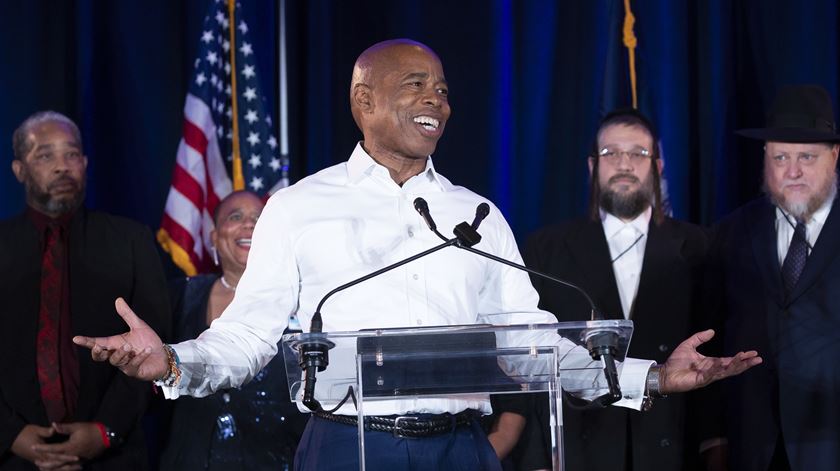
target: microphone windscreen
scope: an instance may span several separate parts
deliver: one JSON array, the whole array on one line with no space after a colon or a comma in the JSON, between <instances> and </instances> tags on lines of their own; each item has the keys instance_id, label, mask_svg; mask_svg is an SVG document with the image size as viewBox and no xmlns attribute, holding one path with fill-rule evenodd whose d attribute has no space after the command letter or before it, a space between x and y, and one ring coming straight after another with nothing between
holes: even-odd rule
<instances>
[{"instance_id":1,"label":"microphone windscreen","mask_svg":"<svg viewBox=\"0 0 840 471\"><path fill-rule=\"evenodd\" d=\"M426 201L421 197L417 197L414 201L413 203L415 210L422 214L426 213L428 210L428 205Z\"/></svg>"}]
</instances>

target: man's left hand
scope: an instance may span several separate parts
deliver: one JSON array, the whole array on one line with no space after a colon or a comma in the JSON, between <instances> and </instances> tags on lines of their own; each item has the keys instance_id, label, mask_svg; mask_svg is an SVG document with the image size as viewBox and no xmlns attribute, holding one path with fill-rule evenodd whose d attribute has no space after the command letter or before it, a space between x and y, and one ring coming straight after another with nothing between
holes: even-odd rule
<instances>
[{"instance_id":1,"label":"man's left hand","mask_svg":"<svg viewBox=\"0 0 840 471\"><path fill-rule=\"evenodd\" d=\"M57 433L63 434L69 437L66 441L60 443L50 444L41 444L33 446L34 450L40 452L71 455L80 457L86 459L91 459L100 455L106 448L98 425L92 422L76 422L72 423L57 423L52 425Z\"/></svg>"},{"instance_id":2,"label":"man's left hand","mask_svg":"<svg viewBox=\"0 0 840 471\"><path fill-rule=\"evenodd\" d=\"M714 330L707 330L695 334L684 341L677 347L665 363L660 375L660 390L662 394L666 394L689 391L703 387L713 382L732 376L737 375L756 365L761 364L763 360L756 351L739 352L734 357L707 357L697 352L697 347L712 339L714 335Z\"/></svg>"}]
</instances>

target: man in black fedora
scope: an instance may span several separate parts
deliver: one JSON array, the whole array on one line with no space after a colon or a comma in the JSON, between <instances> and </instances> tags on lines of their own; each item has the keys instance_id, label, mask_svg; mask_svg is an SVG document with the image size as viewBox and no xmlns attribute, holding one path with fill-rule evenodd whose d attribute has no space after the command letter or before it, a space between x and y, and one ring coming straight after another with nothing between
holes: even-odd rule
<instances>
[{"instance_id":1,"label":"man in black fedora","mask_svg":"<svg viewBox=\"0 0 840 471\"><path fill-rule=\"evenodd\" d=\"M764 353L765 363L722 384L723 419L730 452L730 469L743 471L840 469L840 211L835 203L837 163L840 137L836 132L831 97L821 86L800 85L782 88L773 104L766 128L739 130L739 135L764 141L764 196L741 207L718 224L712 246L711 280L715 294L707 297L717 304L712 308L723 331L723 350L732 351L747 345Z\"/></svg>"}]
</instances>

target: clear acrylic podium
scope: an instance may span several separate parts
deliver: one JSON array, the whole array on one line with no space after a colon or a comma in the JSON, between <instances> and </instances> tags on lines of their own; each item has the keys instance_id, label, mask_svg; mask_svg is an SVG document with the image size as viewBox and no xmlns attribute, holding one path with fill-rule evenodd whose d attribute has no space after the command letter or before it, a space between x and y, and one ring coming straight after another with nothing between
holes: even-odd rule
<instances>
[{"instance_id":1,"label":"clear acrylic podium","mask_svg":"<svg viewBox=\"0 0 840 471\"><path fill-rule=\"evenodd\" d=\"M302 398L303 384L297 349L300 342L315 338L328 341L335 345L329 352L329 366L317 375L315 397L327 411L346 398L352 389L355 400L349 398L339 413L358 415L360 469L365 470L364 410L376 401L430 397L446 397L525 393L548 391L554 470L563 470L562 419L562 390L587 400L599 396L607 391L602 363L591 359L585 343L590 336L608 332L617 338L616 361L624 361L633 328L630 320L605 320L566 323L498 326L492 325L449 326L333 332L314 334L303 333L284 335L282 345L291 398L298 403Z\"/></svg>"}]
</instances>

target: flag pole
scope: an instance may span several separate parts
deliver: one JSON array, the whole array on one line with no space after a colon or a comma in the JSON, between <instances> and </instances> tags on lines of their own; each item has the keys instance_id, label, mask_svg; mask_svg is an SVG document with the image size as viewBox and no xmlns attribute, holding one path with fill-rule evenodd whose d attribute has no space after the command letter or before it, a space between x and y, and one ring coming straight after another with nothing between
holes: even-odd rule
<instances>
[{"instance_id":1,"label":"flag pole","mask_svg":"<svg viewBox=\"0 0 840 471\"><path fill-rule=\"evenodd\" d=\"M279 0L278 41L278 54L279 70L278 85L279 89L278 94L278 99L280 150L281 172L279 183L276 188L284 187L289 185L289 177L288 173L289 163L288 107L288 81L286 31L286 13L285 8L286 4L285 0Z\"/></svg>"},{"instance_id":2,"label":"flag pole","mask_svg":"<svg viewBox=\"0 0 840 471\"><path fill-rule=\"evenodd\" d=\"M233 191L243 190L245 188L240 150L239 133L237 91L236 79L237 71L235 58L236 54L235 28L235 8L236 0L227 0L228 11L229 15L229 40L230 42L229 57L231 69L231 105L232 115L231 119L232 123L232 157Z\"/></svg>"}]
</instances>

